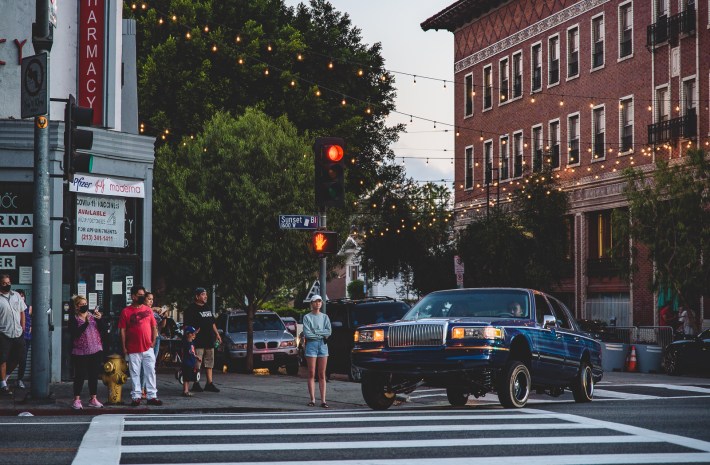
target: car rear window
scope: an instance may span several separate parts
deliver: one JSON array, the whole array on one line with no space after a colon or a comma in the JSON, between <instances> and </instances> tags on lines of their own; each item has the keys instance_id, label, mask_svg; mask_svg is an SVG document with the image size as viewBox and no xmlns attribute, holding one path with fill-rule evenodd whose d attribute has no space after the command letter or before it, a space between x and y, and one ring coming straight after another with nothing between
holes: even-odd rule
<instances>
[{"instance_id":1,"label":"car rear window","mask_svg":"<svg viewBox=\"0 0 710 465\"><path fill-rule=\"evenodd\" d=\"M406 304L400 302L398 303L383 303L358 305L351 310L351 320L354 327L370 324L391 322L399 320L405 315L409 308Z\"/></svg>"},{"instance_id":2,"label":"car rear window","mask_svg":"<svg viewBox=\"0 0 710 465\"><path fill-rule=\"evenodd\" d=\"M285 326L277 314L257 314L254 318L254 323L253 327L254 331L275 330L285 330ZM247 315L237 315L229 318L228 328L228 332L232 333L247 332Z\"/></svg>"},{"instance_id":3,"label":"car rear window","mask_svg":"<svg viewBox=\"0 0 710 465\"><path fill-rule=\"evenodd\" d=\"M477 317L489 318L504 317L513 317L511 309L517 302L523 311L522 317L528 318L530 306L528 293L521 290L471 290L469 291L452 291L432 293L426 296L410 310L403 320L414 320L426 318Z\"/></svg>"}]
</instances>

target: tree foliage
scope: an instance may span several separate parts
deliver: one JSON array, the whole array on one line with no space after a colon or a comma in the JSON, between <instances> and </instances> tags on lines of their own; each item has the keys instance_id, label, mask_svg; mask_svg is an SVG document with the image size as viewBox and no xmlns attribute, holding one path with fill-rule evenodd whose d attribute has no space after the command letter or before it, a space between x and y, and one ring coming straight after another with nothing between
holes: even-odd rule
<instances>
[{"instance_id":1,"label":"tree foliage","mask_svg":"<svg viewBox=\"0 0 710 465\"><path fill-rule=\"evenodd\" d=\"M710 166L706 152L700 149L689 149L685 157L671 162L661 159L657 160L655 170L650 174L641 169L629 169L624 172L627 182L625 194L629 204L629 209L615 212L614 227L632 239L632 257L637 255L637 244L644 244L655 264L652 286L653 290L669 290L678 297L683 305L694 306L703 294L707 294L710 281L710 195Z\"/></svg>"},{"instance_id":2,"label":"tree foliage","mask_svg":"<svg viewBox=\"0 0 710 465\"><path fill-rule=\"evenodd\" d=\"M375 279L391 279L401 275L409 276L411 281L410 290L423 294L439 289L452 287L455 283L453 271L452 214L450 210L450 191L445 187L430 183L421 185L411 182L395 186L394 190L383 185L373 191L361 201L360 212L354 219L362 245L361 260L368 275Z\"/></svg>"},{"instance_id":3,"label":"tree foliage","mask_svg":"<svg viewBox=\"0 0 710 465\"><path fill-rule=\"evenodd\" d=\"M499 206L491 210L491 214L478 216L458 235L457 249L465 267L464 285L474 287L499 286L526 287L548 290L562 278L563 264L567 259L567 223L565 217L568 210L568 196L560 188L551 171L546 169L524 177L521 181L521 188L515 191L509 209L505 210Z\"/></svg>"},{"instance_id":4,"label":"tree foliage","mask_svg":"<svg viewBox=\"0 0 710 465\"><path fill-rule=\"evenodd\" d=\"M313 176L309 156L310 145L284 117L273 120L258 109L247 109L243 116L236 118L220 111L206 123L203 131L176 147L165 145L158 152L155 165L155 228L166 235L156 234L154 244L162 266L160 273L174 289L186 289L198 285L217 284L218 293L228 306L247 307L251 323L255 310L282 285L297 285L315 271L315 261L309 256L308 239L302 232L279 229L278 216L280 212L304 211L312 200L309 189Z\"/></svg>"}]
</instances>

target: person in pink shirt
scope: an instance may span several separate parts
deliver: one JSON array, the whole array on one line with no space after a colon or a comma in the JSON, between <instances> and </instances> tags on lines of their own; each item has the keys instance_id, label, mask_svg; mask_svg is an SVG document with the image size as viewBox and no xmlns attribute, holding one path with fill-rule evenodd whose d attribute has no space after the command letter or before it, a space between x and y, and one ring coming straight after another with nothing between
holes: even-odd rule
<instances>
[{"instance_id":1,"label":"person in pink shirt","mask_svg":"<svg viewBox=\"0 0 710 465\"><path fill-rule=\"evenodd\" d=\"M118 324L124 354L128 363L130 376L132 381L131 406L139 406L141 402L141 371L145 377L148 405L162 406L162 402L157 396L155 365L156 358L153 349L157 336L157 324L151 308L145 305L146 291L143 286L132 286L131 291L132 304L122 310Z\"/></svg>"},{"instance_id":2,"label":"person in pink shirt","mask_svg":"<svg viewBox=\"0 0 710 465\"><path fill-rule=\"evenodd\" d=\"M88 381L89 392L91 397L88 403L88 407L100 408L104 406L96 397L99 372L103 359L103 350L101 334L105 327L101 312L95 309L93 313L89 312L88 301L83 295L77 295L72 300L74 312L69 318L68 326L72 341L72 349L71 353L74 370L74 381L73 386L74 400L71 408L78 410L83 409L80 397L85 379Z\"/></svg>"}]
</instances>

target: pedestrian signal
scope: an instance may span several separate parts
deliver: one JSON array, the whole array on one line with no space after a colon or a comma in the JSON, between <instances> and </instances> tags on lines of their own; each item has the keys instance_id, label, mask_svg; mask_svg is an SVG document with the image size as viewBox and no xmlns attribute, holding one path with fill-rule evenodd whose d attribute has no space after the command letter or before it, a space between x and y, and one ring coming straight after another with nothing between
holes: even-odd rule
<instances>
[{"instance_id":1,"label":"pedestrian signal","mask_svg":"<svg viewBox=\"0 0 710 465\"><path fill-rule=\"evenodd\" d=\"M314 231L312 235L311 245L312 245L313 252L319 255L330 255L338 253L337 237L337 233L332 231Z\"/></svg>"}]
</instances>

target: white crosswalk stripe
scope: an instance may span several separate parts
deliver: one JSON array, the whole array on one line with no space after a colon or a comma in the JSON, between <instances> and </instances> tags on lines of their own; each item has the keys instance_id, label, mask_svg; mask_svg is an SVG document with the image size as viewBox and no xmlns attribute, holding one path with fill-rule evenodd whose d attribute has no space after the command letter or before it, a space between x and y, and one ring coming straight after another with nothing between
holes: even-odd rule
<instances>
[{"instance_id":1,"label":"white crosswalk stripe","mask_svg":"<svg viewBox=\"0 0 710 465\"><path fill-rule=\"evenodd\" d=\"M643 428L573 415L529 408L514 411L501 409L432 411L428 410L413 410L378 412L359 410L350 411L199 415L102 415L94 417L74 461L74 465L117 464L122 460L139 465L191 462L189 454L199 454L199 462L210 464L301 464L305 461L317 465L421 465L435 463L439 465L469 465L497 463L535 465L690 463L710 463L710 442L655 431ZM655 453L649 448L662 447Z\"/></svg>"}]
</instances>

